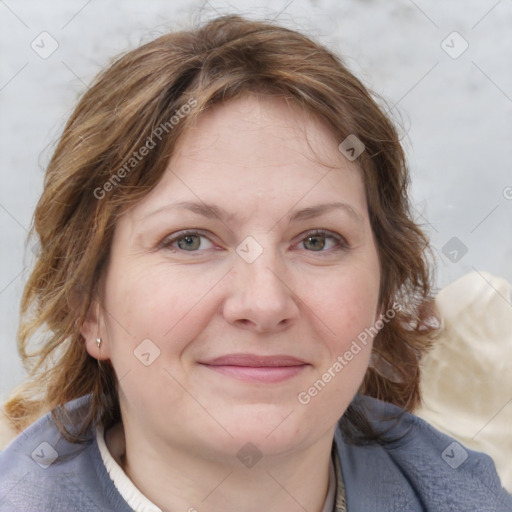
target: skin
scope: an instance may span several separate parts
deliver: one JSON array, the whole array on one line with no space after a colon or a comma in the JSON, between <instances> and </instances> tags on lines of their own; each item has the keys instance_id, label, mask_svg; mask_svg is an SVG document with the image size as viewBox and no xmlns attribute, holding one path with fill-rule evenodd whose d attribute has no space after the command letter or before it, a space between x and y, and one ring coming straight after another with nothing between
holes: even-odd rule
<instances>
[{"instance_id":1,"label":"skin","mask_svg":"<svg viewBox=\"0 0 512 512\"><path fill-rule=\"evenodd\" d=\"M92 309L82 330L88 352L97 359L110 359L118 377L126 450L120 464L138 488L163 510L234 511L322 511L328 484L328 466L335 425L359 388L369 362L371 341L306 406L298 402L298 393L305 391L348 349L358 334L378 320L379 260L368 216L363 182L356 162L345 160L330 129L319 120L281 99L251 95L225 103L201 114L194 128L184 134L163 178L151 192L118 220L99 300L103 307ZM232 353L294 356L305 363L293 376L279 382L248 381L219 372L202 363ZM185 200L227 209L227 218L207 217L174 205ZM347 204L310 218L289 219L298 210L335 202ZM249 442L255 445L262 458L250 469L235 454ZM144 365L134 354L143 339L151 339L145 350L152 364ZM259 246L264 251L250 264L237 253L237 246L252 252ZM107 434L107 446L123 440L120 427ZM197 229L202 236L183 239L179 233L187 229ZM318 228L330 231L327 235L311 235ZM95 341L98 334L103 340L99 349ZM249 236L251 245L238 245Z\"/></svg>"}]
</instances>

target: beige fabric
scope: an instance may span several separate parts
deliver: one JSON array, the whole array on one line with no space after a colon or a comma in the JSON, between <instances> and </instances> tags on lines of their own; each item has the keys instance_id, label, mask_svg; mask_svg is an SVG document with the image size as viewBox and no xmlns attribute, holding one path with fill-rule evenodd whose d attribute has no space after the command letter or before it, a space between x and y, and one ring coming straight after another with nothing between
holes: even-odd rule
<instances>
[{"instance_id":1,"label":"beige fabric","mask_svg":"<svg viewBox=\"0 0 512 512\"><path fill-rule=\"evenodd\" d=\"M416 413L435 427L453 437L469 448L487 453L493 458L504 487L512 493L512 314L511 285L506 281L484 272L471 272L446 287L438 295L436 300L446 327L446 333L425 360L422 369L422 381L423 405Z\"/></svg>"}]
</instances>

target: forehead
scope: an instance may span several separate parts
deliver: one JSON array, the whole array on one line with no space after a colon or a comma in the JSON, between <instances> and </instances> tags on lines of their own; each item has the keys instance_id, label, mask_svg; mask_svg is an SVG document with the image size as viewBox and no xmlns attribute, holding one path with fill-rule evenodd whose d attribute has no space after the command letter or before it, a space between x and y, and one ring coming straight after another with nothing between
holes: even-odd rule
<instances>
[{"instance_id":1,"label":"forehead","mask_svg":"<svg viewBox=\"0 0 512 512\"><path fill-rule=\"evenodd\" d=\"M317 116L295 104L276 97L249 95L216 106L200 114L195 123L180 139L161 182L136 207L136 217L142 217L157 206L180 200L193 200L219 204L229 210L230 205L235 209L248 209L263 201L268 209L273 205L308 204L350 199L356 208L367 209L361 171L356 162L349 162L338 150L338 141L333 131Z\"/></svg>"},{"instance_id":2,"label":"forehead","mask_svg":"<svg viewBox=\"0 0 512 512\"><path fill-rule=\"evenodd\" d=\"M239 98L230 100L205 111L199 116L196 124L179 141L176 150L176 158L183 157L224 161L227 157L234 164L244 166L249 161L253 164L281 165L305 164L305 160L313 160L316 166L323 165L327 167L344 165L343 159L338 152L332 153L332 148L337 146L336 138L332 130L316 115L304 108L300 108L295 101L287 100L280 97L248 94Z\"/></svg>"}]
</instances>

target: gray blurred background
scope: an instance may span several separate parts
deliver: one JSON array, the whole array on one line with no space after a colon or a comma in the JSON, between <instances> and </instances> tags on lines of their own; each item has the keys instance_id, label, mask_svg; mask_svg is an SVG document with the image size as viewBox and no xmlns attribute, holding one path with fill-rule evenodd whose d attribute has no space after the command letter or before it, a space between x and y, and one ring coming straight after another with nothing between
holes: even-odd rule
<instances>
[{"instance_id":1,"label":"gray blurred background","mask_svg":"<svg viewBox=\"0 0 512 512\"><path fill-rule=\"evenodd\" d=\"M286 25L308 33L342 55L353 72L382 97L393 118L401 127L411 167L416 218L428 231L437 255L437 285L438 289L472 270L485 271L512 281L512 70L512 0L306 0L221 2L213 0L181 0L175 3L168 0L55 0L47 3L34 0L0 0L0 316L0 398L24 377L15 344L20 296L35 255L25 241L52 148L77 99L95 75L119 52L132 48L165 32L220 14L237 13L256 18L275 19Z\"/></svg>"}]
</instances>

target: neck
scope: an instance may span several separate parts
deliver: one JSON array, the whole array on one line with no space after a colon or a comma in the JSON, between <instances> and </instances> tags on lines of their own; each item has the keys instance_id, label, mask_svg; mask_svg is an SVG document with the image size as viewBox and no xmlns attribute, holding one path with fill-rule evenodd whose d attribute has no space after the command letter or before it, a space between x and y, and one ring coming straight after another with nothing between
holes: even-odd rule
<instances>
[{"instance_id":1,"label":"neck","mask_svg":"<svg viewBox=\"0 0 512 512\"><path fill-rule=\"evenodd\" d=\"M121 424L107 432L106 440L107 446L134 485L152 502L166 512L212 512L220 510L227 512L259 512L263 510L270 512L302 512L306 510L313 512L321 512L326 498L329 480L329 465L333 435L333 428L314 444L291 454L264 457L251 467L247 467L237 459L222 460L212 454L191 452L179 446L157 444L134 429L123 429Z\"/></svg>"}]
</instances>

